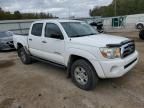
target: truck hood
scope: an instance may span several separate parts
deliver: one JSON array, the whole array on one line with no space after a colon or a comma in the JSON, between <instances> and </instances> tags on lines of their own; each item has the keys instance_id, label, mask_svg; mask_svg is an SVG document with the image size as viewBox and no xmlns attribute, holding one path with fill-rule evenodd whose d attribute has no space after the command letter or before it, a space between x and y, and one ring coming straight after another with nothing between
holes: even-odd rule
<instances>
[{"instance_id":1,"label":"truck hood","mask_svg":"<svg viewBox=\"0 0 144 108\"><path fill-rule=\"evenodd\" d=\"M80 44L93 46L98 47L106 47L107 44L120 44L121 42L129 40L128 38L116 36L104 34L99 34L97 35L92 35L83 37L71 38L71 42L76 44Z\"/></svg>"}]
</instances>

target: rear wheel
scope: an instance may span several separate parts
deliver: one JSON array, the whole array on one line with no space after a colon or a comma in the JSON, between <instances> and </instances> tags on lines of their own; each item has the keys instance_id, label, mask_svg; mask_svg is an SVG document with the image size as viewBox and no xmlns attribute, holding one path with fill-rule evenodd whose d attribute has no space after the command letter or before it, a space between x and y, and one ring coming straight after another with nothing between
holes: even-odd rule
<instances>
[{"instance_id":1,"label":"rear wheel","mask_svg":"<svg viewBox=\"0 0 144 108\"><path fill-rule=\"evenodd\" d=\"M32 62L31 58L26 52L24 48L23 47L18 50L19 56L22 62L22 63L27 64L31 64Z\"/></svg>"},{"instance_id":2,"label":"rear wheel","mask_svg":"<svg viewBox=\"0 0 144 108\"><path fill-rule=\"evenodd\" d=\"M95 71L91 64L87 61L82 59L75 61L73 64L71 68L71 72L72 80L73 81L75 85L84 90L91 90L95 88L96 86L97 81L98 83L98 76L97 76Z\"/></svg>"}]
</instances>

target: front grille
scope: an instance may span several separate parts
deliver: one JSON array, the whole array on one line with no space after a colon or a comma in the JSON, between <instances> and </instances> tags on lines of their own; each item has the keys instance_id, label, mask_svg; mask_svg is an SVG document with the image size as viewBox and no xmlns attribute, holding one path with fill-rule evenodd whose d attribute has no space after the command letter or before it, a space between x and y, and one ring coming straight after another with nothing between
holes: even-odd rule
<instances>
[{"instance_id":1,"label":"front grille","mask_svg":"<svg viewBox=\"0 0 144 108\"><path fill-rule=\"evenodd\" d=\"M121 51L122 55L122 58L124 58L130 55L135 52L135 43L134 42L130 42L122 46L121 50L122 52Z\"/></svg>"}]
</instances>

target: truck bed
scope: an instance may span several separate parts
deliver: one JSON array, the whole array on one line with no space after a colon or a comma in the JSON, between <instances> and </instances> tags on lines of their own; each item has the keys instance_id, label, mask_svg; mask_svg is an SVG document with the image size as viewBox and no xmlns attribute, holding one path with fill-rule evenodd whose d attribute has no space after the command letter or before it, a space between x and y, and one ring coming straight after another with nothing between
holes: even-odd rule
<instances>
[{"instance_id":1,"label":"truck bed","mask_svg":"<svg viewBox=\"0 0 144 108\"><path fill-rule=\"evenodd\" d=\"M22 43L23 45L27 47L28 45L27 38L28 40L28 34L26 35L27 34L22 34L20 35L17 34L13 35L13 40L15 48L17 49L17 45L18 43Z\"/></svg>"}]
</instances>

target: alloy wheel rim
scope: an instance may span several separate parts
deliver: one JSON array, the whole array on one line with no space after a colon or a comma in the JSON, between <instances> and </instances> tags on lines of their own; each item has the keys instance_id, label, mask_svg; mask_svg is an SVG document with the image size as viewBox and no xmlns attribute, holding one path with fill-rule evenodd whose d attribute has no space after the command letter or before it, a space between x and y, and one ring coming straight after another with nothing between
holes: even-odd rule
<instances>
[{"instance_id":1,"label":"alloy wheel rim","mask_svg":"<svg viewBox=\"0 0 144 108\"><path fill-rule=\"evenodd\" d=\"M23 51L21 53L21 57L22 61L25 61L26 59L26 57Z\"/></svg>"},{"instance_id":2,"label":"alloy wheel rim","mask_svg":"<svg viewBox=\"0 0 144 108\"><path fill-rule=\"evenodd\" d=\"M76 80L79 84L84 85L88 83L88 75L86 71L83 67L77 66L74 71L74 75Z\"/></svg>"}]
</instances>

